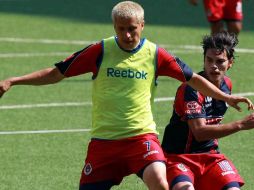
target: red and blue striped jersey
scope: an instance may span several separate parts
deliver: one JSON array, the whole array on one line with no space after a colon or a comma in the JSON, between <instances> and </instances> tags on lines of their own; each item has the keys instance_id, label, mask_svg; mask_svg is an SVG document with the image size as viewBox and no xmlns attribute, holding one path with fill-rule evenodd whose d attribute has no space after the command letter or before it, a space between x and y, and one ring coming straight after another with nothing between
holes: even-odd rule
<instances>
[{"instance_id":1,"label":"red and blue striped jersey","mask_svg":"<svg viewBox=\"0 0 254 190\"><path fill-rule=\"evenodd\" d=\"M173 107L173 113L169 123L166 127L163 138L162 145L165 152L175 154L203 153L208 152L219 152L218 142L217 139L213 139L205 141L199 142L196 140L187 122L189 119L202 118L206 118L206 124L219 124L222 120L228 106L224 101L217 100L207 96L205 96L191 87L184 82L178 89L176 95L175 101ZM231 94L232 86L231 80L225 76L220 86L220 90L228 94ZM202 71L199 75L203 75Z\"/></svg>"}]
</instances>

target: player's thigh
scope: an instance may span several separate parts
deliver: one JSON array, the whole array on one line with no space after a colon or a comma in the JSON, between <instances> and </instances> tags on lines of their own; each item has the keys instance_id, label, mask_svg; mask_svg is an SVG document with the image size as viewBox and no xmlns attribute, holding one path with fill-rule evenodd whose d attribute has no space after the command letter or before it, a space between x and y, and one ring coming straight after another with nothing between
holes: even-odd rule
<instances>
[{"instance_id":1,"label":"player's thigh","mask_svg":"<svg viewBox=\"0 0 254 190\"><path fill-rule=\"evenodd\" d=\"M194 182L194 174L189 167L182 163L167 162L167 179L170 189L180 190L180 189L189 187L191 190L192 185Z\"/></svg>"},{"instance_id":2,"label":"player's thigh","mask_svg":"<svg viewBox=\"0 0 254 190\"><path fill-rule=\"evenodd\" d=\"M85 164L82 170L80 180L80 185L81 187L85 186L87 188L91 186L92 187L100 185L104 187L113 184L119 184L122 180L124 176L120 171L121 171L122 163L118 161L121 160L120 154L118 153L120 148L119 149L118 143L119 142L115 141L92 140L89 144ZM106 150L112 150L110 151L104 151ZM105 188L100 188L103 189Z\"/></svg>"},{"instance_id":3,"label":"player's thigh","mask_svg":"<svg viewBox=\"0 0 254 190\"><path fill-rule=\"evenodd\" d=\"M117 185L112 181L101 181L103 182L90 183L84 184L80 184L79 190L110 190L112 186L113 187L115 185Z\"/></svg>"},{"instance_id":4,"label":"player's thigh","mask_svg":"<svg viewBox=\"0 0 254 190\"><path fill-rule=\"evenodd\" d=\"M225 0L204 0L204 7L207 19L209 22L213 22L218 21L223 19L223 15L224 15L223 11L225 4Z\"/></svg>"},{"instance_id":5,"label":"player's thigh","mask_svg":"<svg viewBox=\"0 0 254 190\"><path fill-rule=\"evenodd\" d=\"M224 30L224 26L223 21L219 21L215 22L210 22L211 34L215 34L223 31Z\"/></svg>"},{"instance_id":6,"label":"player's thigh","mask_svg":"<svg viewBox=\"0 0 254 190\"><path fill-rule=\"evenodd\" d=\"M242 22L240 21L226 21L228 32L231 33L239 34L242 29Z\"/></svg>"},{"instance_id":7,"label":"player's thigh","mask_svg":"<svg viewBox=\"0 0 254 190\"><path fill-rule=\"evenodd\" d=\"M224 19L227 20L236 20L241 21L243 19L242 4L242 0L226 0L227 2L225 7L224 8Z\"/></svg>"},{"instance_id":8,"label":"player's thigh","mask_svg":"<svg viewBox=\"0 0 254 190\"><path fill-rule=\"evenodd\" d=\"M157 161L148 165L144 170L143 175L143 179L144 183L148 186L149 189L157 189L156 187L158 187L158 189L166 189L168 188L168 185L166 177L166 166L164 162L161 162Z\"/></svg>"},{"instance_id":9,"label":"player's thigh","mask_svg":"<svg viewBox=\"0 0 254 190\"><path fill-rule=\"evenodd\" d=\"M211 166L205 174L197 181L196 186L196 190L205 190L203 189L210 190L220 190L226 187L228 187L225 189L242 186L244 183L243 179L242 179L237 170L233 164L230 160L225 159L218 162L215 162L213 166Z\"/></svg>"}]
</instances>

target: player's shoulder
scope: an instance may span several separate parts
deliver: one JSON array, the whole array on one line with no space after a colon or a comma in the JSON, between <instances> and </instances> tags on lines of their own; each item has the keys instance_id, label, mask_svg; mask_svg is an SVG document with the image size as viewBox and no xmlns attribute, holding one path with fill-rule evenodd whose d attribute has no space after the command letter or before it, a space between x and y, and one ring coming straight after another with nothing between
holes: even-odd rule
<instances>
[{"instance_id":1,"label":"player's shoulder","mask_svg":"<svg viewBox=\"0 0 254 190\"><path fill-rule=\"evenodd\" d=\"M182 83L178 89L178 95L182 96L183 97L185 101L196 101L203 102L204 98L205 100L205 95L200 92L189 85L185 82L183 83Z\"/></svg>"},{"instance_id":2,"label":"player's shoulder","mask_svg":"<svg viewBox=\"0 0 254 190\"><path fill-rule=\"evenodd\" d=\"M75 55L75 57L92 56L100 55L103 51L103 46L102 42L96 42L98 43L93 43L87 46L81 50L77 52L73 55Z\"/></svg>"},{"instance_id":3,"label":"player's shoulder","mask_svg":"<svg viewBox=\"0 0 254 190\"><path fill-rule=\"evenodd\" d=\"M224 81L227 83L231 83L232 85L232 81L230 77L225 75L224 77Z\"/></svg>"},{"instance_id":4,"label":"player's shoulder","mask_svg":"<svg viewBox=\"0 0 254 190\"><path fill-rule=\"evenodd\" d=\"M84 48L83 50L89 49L90 50L102 50L103 46L103 42L101 41L99 42L93 43Z\"/></svg>"},{"instance_id":5,"label":"player's shoulder","mask_svg":"<svg viewBox=\"0 0 254 190\"><path fill-rule=\"evenodd\" d=\"M177 62L176 59L178 58L164 48L163 47L159 47L158 45L157 50L157 54L158 60L165 60L169 62Z\"/></svg>"},{"instance_id":6,"label":"player's shoulder","mask_svg":"<svg viewBox=\"0 0 254 190\"><path fill-rule=\"evenodd\" d=\"M224 78L224 82L226 86L227 86L230 91L232 90L232 80L230 79L231 78L225 75Z\"/></svg>"},{"instance_id":7,"label":"player's shoulder","mask_svg":"<svg viewBox=\"0 0 254 190\"><path fill-rule=\"evenodd\" d=\"M157 46L158 52L162 54L165 54L173 56L172 54L167 51L164 47Z\"/></svg>"},{"instance_id":8,"label":"player's shoulder","mask_svg":"<svg viewBox=\"0 0 254 190\"><path fill-rule=\"evenodd\" d=\"M196 90L189 85L185 82L183 82L178 88L177 90L178 94L182 94L184 96L188 96L190 94L197 94L197 90Z\"/></svg>"}]
</instances>

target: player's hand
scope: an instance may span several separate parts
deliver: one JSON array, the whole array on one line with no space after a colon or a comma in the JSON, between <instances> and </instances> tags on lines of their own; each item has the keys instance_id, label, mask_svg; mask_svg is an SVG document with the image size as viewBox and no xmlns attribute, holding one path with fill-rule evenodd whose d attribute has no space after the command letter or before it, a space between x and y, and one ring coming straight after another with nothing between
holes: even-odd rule
<instances>
[{"instance_id":1,"label":"player's hand","mask_svg":"<svg viewBox=\"0 0 254 190\"><path fill-rule=\"evenodd\" d=\"M3 94L9 90L11 86L11 82L8 80L3 80L5 81L0 81L0 99L3 95Z\"/></svg>"},{"instance_id":2,"label":"player's hand","mask_svg":"<svg viewBox=\"0 0 254 190\"><path fill-rule=\"evenodd\" d=\"M241 130L246 130L253 129L254 127L254 113L251 114L243 119L241 122Z\"/></svg>"},{"instance_id":3,"label":"player's hand","mask_svg":"<svg viewBox=\"0 0 254 190\"><path fill-rule=\"evenodd\" d=\"M190 4L195 5L195 6L198 5L198 0L189 0Z\"/></svg>"},{"instance_id":4,"label":"player's hand","mask_svg":"<svg viewBox=\"0 0 254 190\"><path fill-rule=\"evenodd\" d=\"M248 106L248 110L252 110L254 109L254 105L253 104L248 98L236 96L231 95L226 102L231 106L238 110L239 111L241 111L241 109L238 105L238 103L241 103L242 102L247 104Z\"/></svg>"}]
</instances>

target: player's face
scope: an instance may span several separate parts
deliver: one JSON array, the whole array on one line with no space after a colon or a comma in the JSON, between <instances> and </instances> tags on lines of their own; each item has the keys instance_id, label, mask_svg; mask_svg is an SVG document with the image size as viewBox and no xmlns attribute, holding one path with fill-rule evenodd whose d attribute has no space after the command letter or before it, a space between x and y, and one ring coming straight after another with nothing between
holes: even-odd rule
<instances>
[{"instance_id":1,"label":"player's face","mask_svg":"<svg viewBox=\"0 0 254 190\"><path fill-rule=\"evenodd\" d=\"M118 39L118 43L120 47L126 50L131 50L135 48L139 44L141 36L142 31L144 27L144 22L140 23L135 17L133 18L127 18L129 19L123 18L115 18L114 27Z\"/></svg>"},{"instance_id":2,"label":"player's face","mask_svg":"<svg viewBox=\"0 0 254 190\"><path fill-rule=\"evenodd\" d=\"M225 75L226 71L232 66L233 60L234 59L229 60L226 53L226 49L222 52L220 52L215 49L208 49L205 56L204 67L204 69L207 79L218 87L219 87L222 80Z\"/></svg>"}]
</instances>

